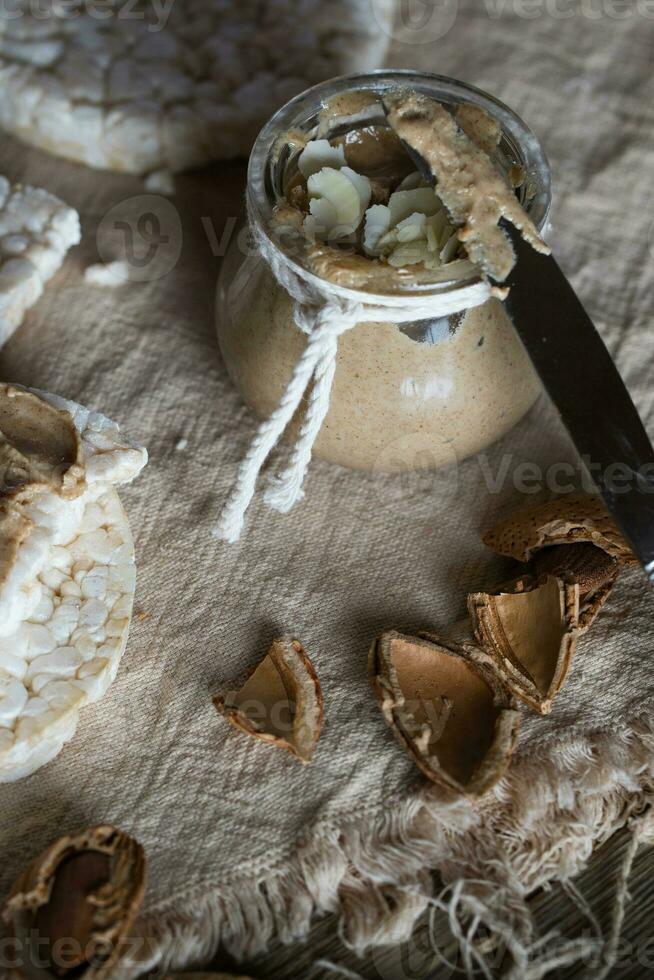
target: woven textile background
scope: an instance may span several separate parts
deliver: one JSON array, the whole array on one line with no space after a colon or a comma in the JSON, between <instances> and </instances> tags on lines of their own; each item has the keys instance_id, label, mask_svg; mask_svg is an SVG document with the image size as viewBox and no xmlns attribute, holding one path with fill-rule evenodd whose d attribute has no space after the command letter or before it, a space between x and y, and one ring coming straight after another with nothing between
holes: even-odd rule
<instances>
[{"instance_id":1,"label":"woven textile background","mask_svg":"<svg viewBox=\"0 0 654 980\"><path fill-rule=\"evenodd\" d=\"M411 477L366 476L316 461L311 468L304 501L287 517L269 511L256 499L240 542L231 546L213 540L209 531L256 424L230 383L218 354L213 323L214 287L221 260L212 247L243 199L245 166L235 163L180 177L172 205L156 204L164 222L180 220L169 247L171 269L159 279L105 290L85 286L82 269L98 259L95 234L117 204L135 221L144 208L140 180L92 171L51 158L0 135L0 170L12 180L46 187L80 210L84 239L0 357L1 378L49 390L102 410L150 450L150 463L138 481L121 494L135 535L138 568L137 609L127 651L115 683L101 703L85 710L76 736L55 761L22 783L0 787L0 894L33 855L60 833L98 822L112 822L139 838L151 858L145 917L148 928L213 902L210 920L234 950L265 945L270 934L302 931L313 904L297 885L300 908L278 902L273 920L236 925L227 905L241 890L311 879L312 840L338 841L345 833L374 841L400 806L417 798L423 783L385 725L369 691L365 662L370 641L385 627L445 629L465 612L465 594L501 580L506 566L485 549L479 536L494 520L516 506L552 495L546 482L527 495L515 484L516 466L529 461L541 468L576 457L544 397L521 425L486 455L445 472ZM387 64L447 73L485 88L514 108L540 136L551 160L554 184L551 244L611 350L654 436L652 300L654 241L651 183L654 163L653 11L638 3L523 4L464 0L441 6L440 21L395 43ZM570 679L549 719L528 719L511 776L486 806L503 806L534 759L553 761L572 734L620 731L648 709L654 697L651 630L654 600L634 573L623 579L590 635L581 643ZM256 663L277 631L294 632L306 646L322 681L327 717L315 760L308 768L233 731L212 708L210 692L227 688ZM551 786L551 806L570 806Z\"/></svg>"}]
</instances>

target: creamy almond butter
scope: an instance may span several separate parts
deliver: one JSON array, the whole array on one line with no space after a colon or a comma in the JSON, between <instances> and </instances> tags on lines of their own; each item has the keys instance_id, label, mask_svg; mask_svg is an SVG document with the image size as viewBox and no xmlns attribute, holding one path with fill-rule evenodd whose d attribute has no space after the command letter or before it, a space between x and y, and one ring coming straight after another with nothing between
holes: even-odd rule
<instances>
[{"instance_id":1,"label":"creamy almond butter","mask_svg":"<svg viewBox=\"0 0 654 980\"><path fill-rule=\"evenodd\" d=\"M380 296L488 275L503 281L515 261L511 244L497 224L502 216L511 220L537 249L548 250L516 196L518 161L498 170L501 124L477 105L464 103L447 108L423 94L393 86L384 92L353 89L324 100L312 137L293 128L275 144L275 160L289 159L290 171L270 212L269 224L274 234L283 228L295 242L300 263L325 283ZM499 298L492 297L481 305L456 314L407 324L362 322L340 336L329 410L314 445L315 455L352 468L394 471L443 466L475 453L504 435L529 409L541 390L539 381ZM219 293L219 341L227 368L246 401L262 419L269 417L280 401L305 346L307 336L295 325L293 300L260 259L231 254L224 265ZM435 209L388 218L395 194L423 187L418 196L435 192L454 227L444 225ZM324 171L298 170L297 160L313 139L327 140ZM384 225L377 235L367 233L373 210ZM357 227L356 191L362 198L362 220ZM286 431L287 439L297 435L297 424ZM311 161L322 160L317 146ZM355 188L346 188L339 171ZM279 148L286 141L287 155Z\"/></svg>"}]
</instances>

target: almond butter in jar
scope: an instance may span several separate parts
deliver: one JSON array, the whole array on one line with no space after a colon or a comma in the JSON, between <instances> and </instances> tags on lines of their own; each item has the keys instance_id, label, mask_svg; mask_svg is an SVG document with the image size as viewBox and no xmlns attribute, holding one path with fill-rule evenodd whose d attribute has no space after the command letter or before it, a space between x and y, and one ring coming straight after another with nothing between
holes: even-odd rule
<instances>
[{"instance_id":1,"label":"almond butter in jar","mask_svg":"<svg viewBox=\"0 0 654 980\"><path fill-rule=\"evenodd\" d=\"M366 308L366 317L339 335L329 407L314 443L314 455L355 469L397 471L449 465L485 448L510 430L529 409L542 389L501 302L490 296L478 268L468 260L441 203L379 111L382 95L399 87L429 96L453 111L461 128L484 149L515 187L518 199L538 230L545 226L550 204L549 166L538 141L513 112L482 91L441 76L385 71L330 81L311 89L282 108L259 135L250 160L248 187L249 226L260 243L265 237L267 262L256 248L246 253L234 240L222 266L217 295L217 326L220 349L231 378L257 416L267 419L279 404L307 344L293 283L301 280L304 304L312 288L353 310ZM296 418L286 432L295 438L299 424Z\"/></svg>"}]
</instances>

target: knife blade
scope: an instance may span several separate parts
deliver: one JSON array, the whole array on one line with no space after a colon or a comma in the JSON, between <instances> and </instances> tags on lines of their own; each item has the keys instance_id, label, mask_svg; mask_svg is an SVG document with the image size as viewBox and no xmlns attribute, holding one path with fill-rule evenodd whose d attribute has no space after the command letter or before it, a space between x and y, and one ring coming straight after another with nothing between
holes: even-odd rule
<instances>
[{"instance_id":1,"label":"knife blade","mask_svg":"<svg viewBox=\"0 0 654 980\"><path fill-rule=\"evenodd\" d=\"M572 287L553 256L539 253L523 240L518 230L503 220L502 227L511 239L517 256L516 264L505 282L497 285L511 287L504 304L518 335L607 507L651 580L654 584L654 450L637 410L606 346Z\"/></svg>"},{"instance_id":2,"label":"knife blade","mask_svg":"<svg viewBox=\"0 0 654 980\"><path fill-rule=\"evenodd\" d=\"M654 585L654 451L641 419L612 358L588 314L553 256L539 253L530 246L512 224L503 219L500 224L513 243L517 261L506 281L495 285L511 288L504 303L515 329L583 462L612 516L643 567L650 581ZM412 146L400 137L400 142L430 185L436 187L437 181L428 164Z\"/></svg>"}]
</instances>

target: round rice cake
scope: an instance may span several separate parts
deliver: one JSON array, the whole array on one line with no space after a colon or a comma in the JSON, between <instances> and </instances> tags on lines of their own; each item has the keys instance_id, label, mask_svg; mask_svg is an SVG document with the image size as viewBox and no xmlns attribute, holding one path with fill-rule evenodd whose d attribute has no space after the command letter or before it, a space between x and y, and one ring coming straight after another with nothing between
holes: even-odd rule
<instances>
[{"instance_id":1,"label":"round rice cake","mask_svg":"<svg viewBox=\"0 0 654 980\"><path fill-rule=\"evenodd\" d=\"M29 143L63 157L98 168L141 174L163 171L176 172L213 161L247 154L259 128L282 104L308 86L335 75L378 67L387 52L396 0L273 0L263 5L257 0L161 0L160 4L136 0L125 14L125 0L103 1L101 14L81 1L64 5L55 0L43 0L35 17L30 0L17 0L10 12L0 13L0 126Z\"/></svg>"},{"instance_id":2,"label":"round rice cake","mask_svg":"<svg viewBox=\"0 0 654 980\"><path fill-rule=\"evenodd\" d=\"M0 384L0 412L8 391L39 398L70 417L78 433L84 477L80 492L70 498L42 488L30 498L8 506L18 509L28 527L0 581L0 782L22 779L55 757L75 731L81 708L103 696L115 676L127 642L132 613L136 572L131 529L114 486L132 480L147 462L147 451L127 441L112 421L65 399Z\"/></svg>"}]
</instances>

